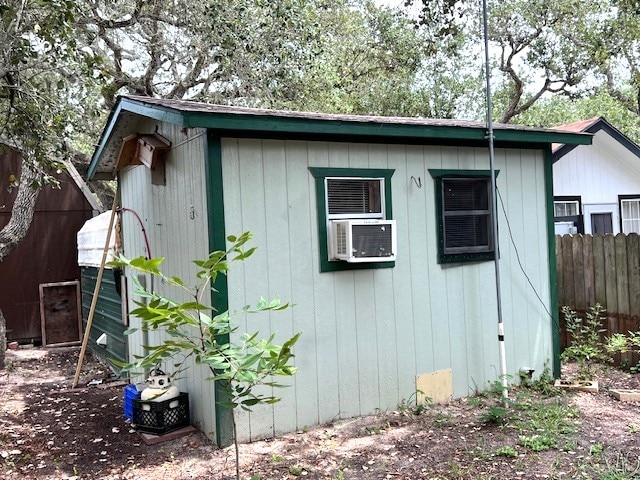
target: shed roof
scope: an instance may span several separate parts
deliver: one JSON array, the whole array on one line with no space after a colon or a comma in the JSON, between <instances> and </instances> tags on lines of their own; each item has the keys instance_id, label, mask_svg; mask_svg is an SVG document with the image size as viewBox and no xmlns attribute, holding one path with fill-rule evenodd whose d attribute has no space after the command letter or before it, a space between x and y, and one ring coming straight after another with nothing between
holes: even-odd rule
<instances>
[{"instance_id":1,"label":"shed roof","mask_svg":"<svg viewBox=\"0 0 640 480\"><path fill-rule=\"evenodd\" d=\"M581 132L594 134L602 129L626 148L633 154L640 158L640 147L628 137L610 123L603 117L600 116L555 127L556 129L568 132ZM552 145L553 159L554 162L558 160L567 154L577 146L576 144L555 143Z\"/></svg>"},{"instance_id":2,"label":"shed roof","mask_svg":"<svg viewBox=\"0 0 640 480\"><path fill-rule=\"evenodd\" d=\"M363 141L375 143L406 143L456 145L486 145L486 125L481 122L459 120L332 114L259 109L210 104L184 100L172 100L135 96L120 96L113 108L92 159L88 173L89 179L114 175L118 152L123 138L131 132L138 118L145 117L186 127L214 129L221 137L235 137L299 138L341 141ZM505 124L493 124L496 146L514 146L542 148L552 143L575 144L591 144L591 134Z\"/></svg>"}]
</instances>

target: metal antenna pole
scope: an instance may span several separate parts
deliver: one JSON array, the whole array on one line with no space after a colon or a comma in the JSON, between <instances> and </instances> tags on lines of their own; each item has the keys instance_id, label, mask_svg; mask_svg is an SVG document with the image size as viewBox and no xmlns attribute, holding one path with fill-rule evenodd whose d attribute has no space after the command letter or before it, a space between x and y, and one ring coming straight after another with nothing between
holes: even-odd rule
<instances>
[{"instance_id":1,"label":"metal antenna pole","mask_svg":"<svg viewBox=\"0 0 640 480\"><path fill-rule=\"evenodd\" d=\"M500 282L499 251L497 195L497 191L495 171L494 138L494 134L492 118L492 106L490 80L490 73L488 27L488 17L487 0L483 0L482 4L483 8L483 26L485 59L486 105L487 134L489 149L491 191L493 239L495 258L494 262L497 304L498 328L499 357L500 365L500 377L502 388L502 399L505 406L508 404L508 391L506 359L504 328L502 310L502 302Z\"/></svg>"}]
</instances>

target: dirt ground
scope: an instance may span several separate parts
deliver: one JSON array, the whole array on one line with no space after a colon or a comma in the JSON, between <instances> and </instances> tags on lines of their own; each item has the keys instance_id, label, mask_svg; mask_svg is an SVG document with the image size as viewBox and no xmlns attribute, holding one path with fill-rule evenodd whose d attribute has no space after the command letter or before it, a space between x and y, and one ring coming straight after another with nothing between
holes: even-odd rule
<instances>
[{"instance_id":1,"label":"dirt ground","mask_svg":"<svg viewBox=\"0 0 640 480\"><path fill-rule=\"evenodd\" d=\"M610 388L640 389L640 377L612 369L599 372L600 392L544 395L530 389L512 389L513 406L507 411L500 410L499 395L483 395L455 401L445 406L425 406L400 405L397 411L356 419L346 420L269 440L241 446L242 477L254 480L307 478L312 479L550 479L586 478L607 479L640 479L640 403L619 402L609 395ZM9 352L7 369L0 373L0 479L26 478L49 479L234 479L233 450L215 448L199 433L149 447L124 419L122 412L122 384L110 384L110 369L88 356L77 389L70 389L80 351L76 348L46 350L32 349ZM89 380L103 380L101 387L86 387Z\"/></svg>"}]
</instances>

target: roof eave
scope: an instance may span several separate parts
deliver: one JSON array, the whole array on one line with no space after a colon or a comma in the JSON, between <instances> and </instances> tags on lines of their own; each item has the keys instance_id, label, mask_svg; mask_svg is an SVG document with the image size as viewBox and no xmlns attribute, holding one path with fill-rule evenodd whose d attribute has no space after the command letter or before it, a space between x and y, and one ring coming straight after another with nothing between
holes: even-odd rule
<instances>
[{"instance_id":1,"label":"roof eave","mask_svg":"<svg viewBox=\"0 0 640 480\"><path fill-rule=\"evenodd\" d=\"M290 117L279 115L189 111L149 103L120 96L109 117L91 161L88 173L90 179L94 178L103 152L112 135L120 115L124 112L128 112L185 127L195 127L213 129L222 133L229 132L230 136L237 132L271 134L321 135L343 137L377 138L423 140L455 140L471 142L481 142L486 140L486 128L470 126L415 124L379 121L363 121ZM584 145L591 144L591 134L541 130L504 128L493 130L496 143L550 144L557 143Z\"/></svg>"}]
</instances>

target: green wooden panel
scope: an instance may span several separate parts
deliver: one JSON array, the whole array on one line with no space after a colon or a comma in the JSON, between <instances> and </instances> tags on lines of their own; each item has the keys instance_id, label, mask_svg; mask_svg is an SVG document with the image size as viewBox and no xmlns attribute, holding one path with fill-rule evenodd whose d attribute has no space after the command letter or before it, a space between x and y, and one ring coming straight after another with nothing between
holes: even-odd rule
<instances>
[{"instance_id":1,"label":"green wooden panel","mask_svg":"<svg viewBox=\"0 0 640 480\"><path fill-rule=\"evenodd\" d=\"M486 168L486 150L400 145L376 145L274 140L222 139L222 175L224 182L225 230L230 233L248 230L254 232L259 249L252 258L228 274L230 307L251 303L255 295L276 293L297 305L283 323L274 316L267 321L250 319L240 330L284 333L303 332L295 352L299 375L292 379L292 388L276 392L285 396L282 404L238 417L244 440L290 428L294 421L298 428L329 420L374 412L376 408L391 408L414 393L416 375L452 367L456 396L465 395L497 378L496 300L493 264L438 265L434 185L427 169ZM501 213L502 277L508 322L509 373L514 374L525 364L541 372L545 361L550 359L550 323L542 305L520 269L512 240L516 245L525 270L544 302L548 303L549 280L545 230L544 176L541 153L522 154L501 150L497 153L502 174L497 178L505 198L507 217ZM394 169L392 199L398 230L399 259L393 269L364 269L356 271L320 272L317 208L312 168L371 168ZM514 238L505 224L508 217Z\"/></svg>"},{"instance_id":2,"label":"green wooden panel","mask_svg":"<svg viewBox=\"0 0 640 480\"><path fill-rule=\"evenodd\" d=\"M127 328L124 324L122 316L121 298L116 289L113 270L105 268L102 279L90 332L88 345L92 353L107 362L115 372L120 373L120 367L116 366L111 360L127 362L127 343L124 332ZM98 268L94 267L81 267L81 276L82 305L83 317L83 329L85 331L97 280ZM103 332L107 335L107 344L104 348L96 344L96 340Z\"/></svg>"}]
</instances>

